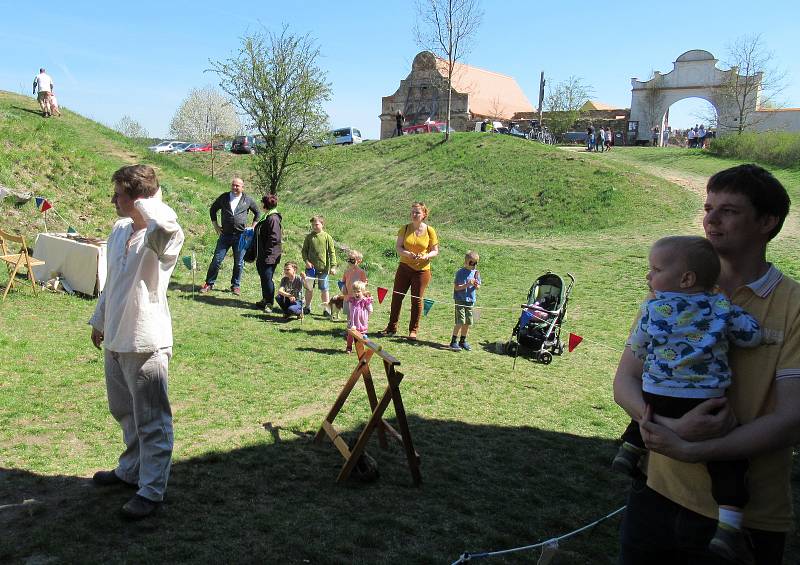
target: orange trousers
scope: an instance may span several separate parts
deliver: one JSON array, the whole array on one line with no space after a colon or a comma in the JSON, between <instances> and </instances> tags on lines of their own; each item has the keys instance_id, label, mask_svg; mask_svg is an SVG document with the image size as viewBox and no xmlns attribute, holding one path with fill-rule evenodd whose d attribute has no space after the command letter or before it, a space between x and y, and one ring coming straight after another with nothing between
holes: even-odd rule
<instances>
[{"instance_id":1,"label":"orange trousers","mask_svg":"<svg viewBox=\"0 0 800 565\"><path fill-rule=\"evenodd\" d=\"M409 325L409 332L418 332L419 322L423 309L423 299L425 291L431 279L431 270L417 271L404 263L400 263L395 275L390 312L390 318L386 330L390 332L396 332L402 304L409 287L411 291L411 315Z\"/></svg>"}]
</instances>

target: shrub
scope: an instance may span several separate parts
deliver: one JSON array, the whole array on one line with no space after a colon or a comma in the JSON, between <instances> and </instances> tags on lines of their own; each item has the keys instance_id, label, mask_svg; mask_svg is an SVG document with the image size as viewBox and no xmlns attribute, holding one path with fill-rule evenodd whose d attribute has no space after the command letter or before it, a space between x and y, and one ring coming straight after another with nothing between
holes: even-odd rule
<instances>
[{"instance_id":1,"label":"shrub","mask_svg":"<svg viewBox=\"0 0 800 565\"><path fill-rule=\"evenodd\" d=\"M709 152L718 156L759 162L781 167L800 167L800 133L778 132L767 132L761 133L749 132L738 135L733 134L714 139L709 148Z\"/></svg>"}]
</instances>

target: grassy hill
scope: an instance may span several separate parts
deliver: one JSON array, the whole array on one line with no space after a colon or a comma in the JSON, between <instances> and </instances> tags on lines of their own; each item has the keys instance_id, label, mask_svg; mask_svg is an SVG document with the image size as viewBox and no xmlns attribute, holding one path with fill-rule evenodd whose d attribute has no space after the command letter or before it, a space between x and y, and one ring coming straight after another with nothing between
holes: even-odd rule
<instances>
[{"instance_id":1,"label":"grassy hill","mask_svg":"<svg viewBox=\"0 0 800 565\"><path fill-rule=\"evenodd\" d=\"M410 136L349 147L328 147L313 153L314 159L293 177L292 196L304 204L323 204L346 212L367 210L375 217L401 217L411 196L424 201L434 210L437 225L479 236L486 233L528 236L535 234L575 233L636 225L639 220L637 210L659 194L662 211L672 216L683 213L689 200L685 194L665 189L666 183L653 177L644 181L630 169L589 162L560 150L508 136L474 133L453 136L451 143L444 144L440 136Z\"/></svg>"},{"instance_id":2,"label":"grassy hill","mask_svg":"<svg viewBox=\"0 0 800 565\"><path fill-rule=\"evenodd\" d=\"M309 440L357 362L343 353L342 324L315 315L287 323L249 308L259 297L258 278L248 265L240 299L226 291L193 294L191 272L178 266L169 293L176 345L169 373L176 443L168 500L153 521L130 525L115 515L129 493L91 488L92 472L113 466L120 449L120 434L107 409L101 355L89 345L87 322L96 301L65 294L13 292L0 308L0 528L0 562L162 563L171 562L450 563L465 551L502 549L548 539L582 526L623 505L627 484L608 469L627 418L612 400L610 384L619 353L645 287L646 253L651 241L666 233L698 233L699 195L646 173L633 160L620 163L592 155L572 154L492 134L466 134L441 147L434 136L418 136L314 152L312 162L295 172L280 196L286 234L285 259L297 259L310 214L322 212L337 243L364 251L371 286L390 287L396 264L393 239L413 200L427 200L442 243L427 296L436 302L422 322L419 342L384 337L380 344L401 361L403 396L416 449L422 456L423 487L413 488L399 448L368 447L380 466L381 480L370 485L334 483L342 458L329 442L315 447ZM235 172L249 179L248 156L218 155L212 180L208 155L153 156L143 147L69 111L61 120L38 117L33 99L0 92L0 184L48 197L66 222L87 233L107 234L112 224L110 175L122 163L143 162L157 166L167 202L176 208L188 237L184 250L197 252L201 282L213 242L206 208ZM586 338L579 348L546 366L495 354L495 342L508 339L532 279L547 270L575 274L577 281L564 329ZM443 347L452 329L452 276L469 247L481 253L480 319L471 332L473 352L456 354ZM600 565L615 563L618 518L562 543L557 563ZM336 422L348 441L356 436L368 416L366 395L359 386ZM30 203L18 209L1 202L0 223L31 235L43 229L40 215ZM785 271L800 276L797 239L784 235L770 257ZM389 301L377 305L369 325L373 332L386 325ZM798 534L791 534L787 563L800 557ZM530 552L492 562L510 563L534 559ZM223 289L231 271L227 259L218 286ZM374 366L378 389L386 384Z\"/></svg>"}]
</instances>

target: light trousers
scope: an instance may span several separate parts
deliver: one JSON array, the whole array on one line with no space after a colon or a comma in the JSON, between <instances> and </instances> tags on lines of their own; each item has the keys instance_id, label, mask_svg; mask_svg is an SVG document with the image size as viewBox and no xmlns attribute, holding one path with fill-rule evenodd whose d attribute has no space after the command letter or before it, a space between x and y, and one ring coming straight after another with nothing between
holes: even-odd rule
<instances>
[{"instance_id":1,"label":"light trousers","mask_svg":"<svg viewBox=\"0 0 800 565\"><path fill-rule=\"evenodd\" d=\"M164 348L152 353L121 353L105 350L105 374L110 412L122 428L125 449L119 458L119 463L114 472L124 481L140 486L136 494L153 501L163 501L169 475L174 441L171 409L168 397L167 377L171 348Z\"/></svg>"}]
</instances>

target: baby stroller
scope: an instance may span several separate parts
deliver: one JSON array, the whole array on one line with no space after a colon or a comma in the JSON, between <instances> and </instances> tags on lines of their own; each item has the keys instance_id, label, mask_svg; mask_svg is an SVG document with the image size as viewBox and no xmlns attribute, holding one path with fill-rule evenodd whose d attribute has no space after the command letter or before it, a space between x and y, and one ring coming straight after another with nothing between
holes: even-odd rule
<instances>
[{"instance_id":1,"label":"baby stroller","mask_svg":"<svg viewBox=\"0 0 800 565\"><path fill-rule=\"evenodd\" d=\"M520 354L543 364L550 364L554 355L563 354L564 345L560 338L561 328L566 312L568 302L575 280L573 274L567 273L569 280L568 284L558 275L549 271L536 279L529 291L526 304L520 305L523 310L512 332L511 338L504 346L505 352L516 359Z\"/></svg>"}]
</instances>

